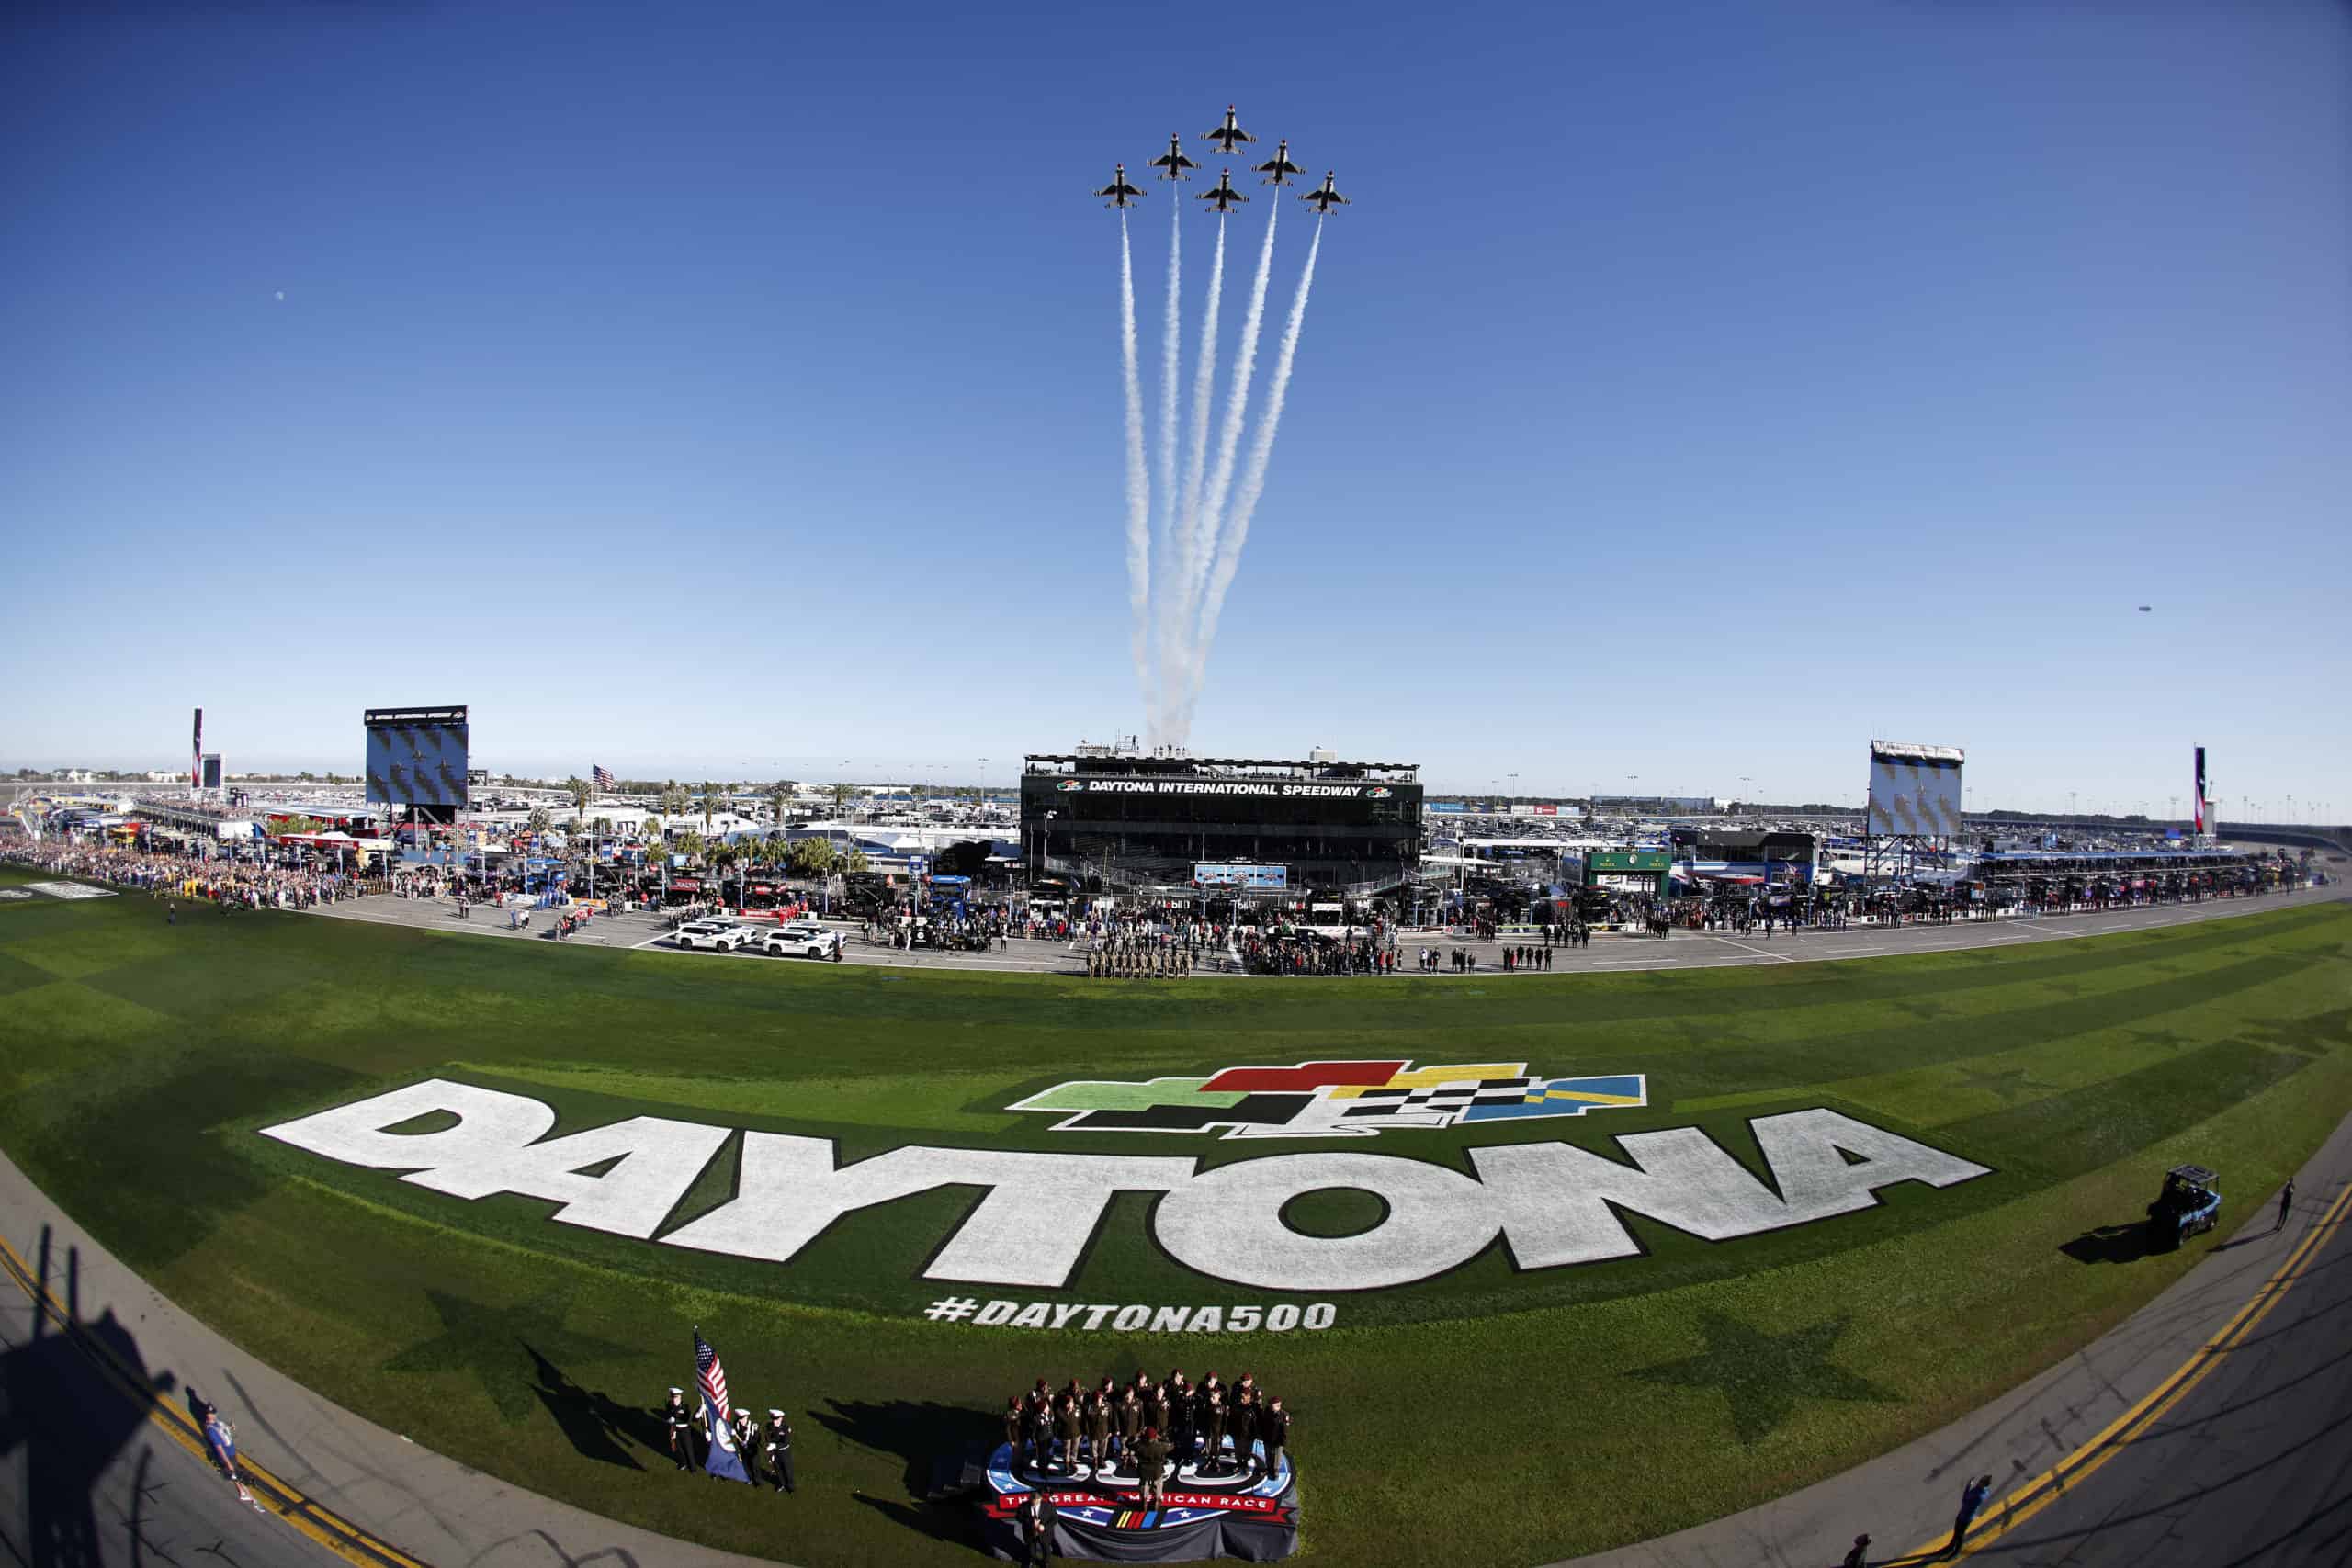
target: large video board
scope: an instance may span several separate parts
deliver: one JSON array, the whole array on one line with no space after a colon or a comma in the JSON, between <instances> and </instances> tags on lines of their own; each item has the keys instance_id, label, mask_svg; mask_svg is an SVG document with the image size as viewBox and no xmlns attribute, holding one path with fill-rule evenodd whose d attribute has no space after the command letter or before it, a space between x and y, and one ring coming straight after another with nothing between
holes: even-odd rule
<instances>
[{"instance_id":1,"label":"large video board","mask_svg":"<svg viewBox=\"0 0 2352 1568\"><path fill-rule=\"evenodd\" d=\"M1230 863L1195 863L1193 880L1197 886L1230 886L1247 889L1285 889L1288 886L1288 869L1286 865Z\"/></svg>"},{"instance_id":2,"label":"large video board","mask_svg":"<svg viewBox=\"0 0 2352 1568\"><path fill-rule=\"evenodd\" d=\"M468 708L445 706L368 710L366 714L366 798L370 804L455 809L467 802L469 737Z\"/></svg>"},{"instance_id":3,"label":"large video board","mask_svg":"<svg viewBox=\"0 0 2352 1568\"><path fill-rule=\"evenodd\" d=\"M1957 837L1963 829L1962 771L1965 754L1958 748L1872 742L1867 814L1868 831L1873 836Z\"/></svg>"}]
</instances>

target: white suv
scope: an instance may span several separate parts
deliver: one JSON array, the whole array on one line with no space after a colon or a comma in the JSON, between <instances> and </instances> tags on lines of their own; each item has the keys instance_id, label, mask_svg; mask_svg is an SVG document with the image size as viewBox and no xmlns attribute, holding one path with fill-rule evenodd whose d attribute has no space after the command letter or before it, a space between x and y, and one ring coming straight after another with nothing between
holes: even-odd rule
<instances>
[{"instance_id":1,"label":"white suv","mask_svg":"<svg viewBox=\"0 0 2352 1568\"><path fill-rule=\"evenodd\" d=\"M768 933L761 944L764 952L772 955L796 956L840 961L842 951L841 939L837 934L818 927L793 925Z\"/></svg>"},{"instance_id":2,"label":"white suv","mask_svg":"<svg viewBox=\"0 0 2352 1568\"><path fill-rule=\"evenodd\" d=\"M703 949L722 952L733 952L741 947L752 933L732 922L715 920L699 920L682 926L673 936L674 946L683 950Z\"/></svg>"}]
</instances>

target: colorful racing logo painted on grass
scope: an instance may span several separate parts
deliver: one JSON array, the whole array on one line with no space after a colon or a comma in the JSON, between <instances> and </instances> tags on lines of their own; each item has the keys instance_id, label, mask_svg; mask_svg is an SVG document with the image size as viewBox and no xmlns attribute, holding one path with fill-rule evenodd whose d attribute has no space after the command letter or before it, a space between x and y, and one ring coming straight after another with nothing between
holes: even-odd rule
<instances>
[{"instance_id":1,"label":"colorful racing logo painted on grass","mask_svg":"<svg viewBox=\"0 0 2352 1568\"><path fill-rule=\"evenodd\" d=\"M1527 1119L1582 1116L1591 1110L1645 1106L1645 1076L1637 1074L1549 1078L1527 1075L1525 1063L1456 1064L1414 1068L1408 1059L1306 1061L1291 1066L1232 1066L1204 1077L1171 1077L1141 1081L1076 1080L1016 1101L1009 1110L1063 1115L1054 1131L1196 1133L1225 1129L1224 1137L1367 1136L1391 1129L1434 1129Z\"/></svg>"}]
</instances>

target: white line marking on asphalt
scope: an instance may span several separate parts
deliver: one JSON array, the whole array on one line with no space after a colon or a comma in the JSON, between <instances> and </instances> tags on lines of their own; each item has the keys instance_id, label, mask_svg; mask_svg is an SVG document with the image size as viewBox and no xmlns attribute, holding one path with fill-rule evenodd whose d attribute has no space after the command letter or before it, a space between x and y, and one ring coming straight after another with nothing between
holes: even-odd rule
<instances>
[{"instance_id":1,"label":"white line marking on asphalt","mask_svg":"<svg viewBox=\"0 0 2352 1568\"><path fill-rule=\"evenodd\" d=\"M1755 955L1759 958L1784 963L1794 961L1787 955L1762 950L1719 935L1712 937L1713 941Z\"/></svg>"}]
</instances>

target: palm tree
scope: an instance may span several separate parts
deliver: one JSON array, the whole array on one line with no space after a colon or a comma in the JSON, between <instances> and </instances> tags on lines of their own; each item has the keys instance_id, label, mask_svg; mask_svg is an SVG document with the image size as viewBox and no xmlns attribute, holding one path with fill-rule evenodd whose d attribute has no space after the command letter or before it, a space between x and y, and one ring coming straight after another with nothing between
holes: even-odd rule
<instances>
[{"instance_id":1,"label":"palm tree","mask_svg":"<svg viewBox=\"0 0 2352 1568\"><path fill-rule=\"evenodd\" d=\"M689 792L673 780L665 783L659 794L660 813L665 820L673 820L686 812L690 803Z\"/></svg>"},{"instance_id":2,"label":"palm tree","mask_svg":"<svg viewBox=\"0 0 2352 1568\"><path fill-rule=\"evenodd\" d=\"M714 783L706 780L701 787L701 812L705 834L710 830L714 808L713 798L718 787Z\"/></svg>"},{"instance_id":3,"label":"palm tree","mask_svg":"<svg viewBox=\"0 0 2352 1568\"><path fill-rule=\"evenodd\" d=\"M843 811L854 792L853 788L848 783L837 783L831 787L836 815Z\"/></svg>"},{"instance_id":4,"label":"palm tree","mask_svg":"<svg viewBox=\"0 0 2352 1568\"><path fill-rule=\"evenodd\" d=\"M575 823L582 817L593 795L592 785L576 775L568 778L563 787L573 806L573 818Z\"/></svg>"},{"instance_id":5,"label":"palm tree","mask_svg":"<svg viewBox=\"0 0 2352 1568\"><path fill-rule=\"evenodd\" d=\"M702 855L705 846L705 840L700 833L690 829L686 832L678 835L672 844L675 852L691 859L697 859Z\"/></svg>"},{"instance_id":6,"label":"palm tree","mask_svg":"<svg viewBox=\"0 0 2352 1568\"><path fill-rule=\"evenodd\" d=\"M526 819L526 826L535 838L545 835L551 828L551 816L543 805L535 805L531 809Z\"/></svg>"},{"instance_id":7,"label":"palm tree","mask_svg":"<svg viewBox=\"0 0 2352 1568\"><path fill-rule=\"evenodd\" d=\"M769 793L769 802L773 821L777 828L782 827L789 795L781 780L771 785Z\"/></svg>"}]
</instances>

